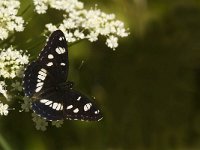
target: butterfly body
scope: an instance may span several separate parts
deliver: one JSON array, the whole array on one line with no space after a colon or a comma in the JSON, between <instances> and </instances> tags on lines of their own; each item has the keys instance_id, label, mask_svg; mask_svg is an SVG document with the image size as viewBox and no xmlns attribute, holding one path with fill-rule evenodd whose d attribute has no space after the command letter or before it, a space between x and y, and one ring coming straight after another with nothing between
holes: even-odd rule
<instances>
[{"instance_id":1,"label":"butterfly body","mask_svg":"<svg viewBox=\"0 0 200 150\"><path fill-rule=\"evenodd\" d=\"M51 121L56 120L68 119L90 121L96 121L101 120L102 116L100 112L92 100L87 97L79 92L73 89L73 82L67 80L69 64L68 61L68 54L67 43L65 39L64 35L61 30L56 30L58 31L53 32L48 41L46 45L40 54L38 59L30 64L26 69L24 73L23 84L25 95L32 99L32 108L35 113L46 119Z\"/></svg>"}]
</instances>

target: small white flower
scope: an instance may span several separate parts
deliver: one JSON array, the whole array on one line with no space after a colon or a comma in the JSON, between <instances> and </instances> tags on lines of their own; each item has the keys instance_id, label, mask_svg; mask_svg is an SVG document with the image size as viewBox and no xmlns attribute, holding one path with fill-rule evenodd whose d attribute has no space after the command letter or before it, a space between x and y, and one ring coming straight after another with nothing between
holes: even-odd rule
<instances>
[{"instance_id":1,"label":"small white flower","mask_svg":"<svg viewBox=\"0 0 200 150\"><path fill-rule=\"evenodd\" d=\"M45 131L47 128L46 127L48 126L48 122L47 121L36 114L34 113L32 113L32 115L33 119L32 119L35 123L36 125L36 129L39 130Z\"/></svg>"},{"instance_id":2,"label":"small white flower","mask_svg":"<svg viewBox=\"0 0 200 150\"><path fill-rule=\"evenodd\" d=\"M60 121L52 121L52 125L57 127L58 128L62 126L63 122L63 120L58 120Z\"/></svg>"},{"instance_id":3,"label":"small white flower","mask_svg":"<svg viewBox=\"0 0 200 150\"><path fill-rule=\"evenodd\" d=\"M99 40L98 39L98 33L96 32L92 32L94 31L90 32L89 36L88 34L87 37L91 43L92 42Z\"/></svg>"},{"instance_id":4,"label":"small white flower","mask_svg":"<svg viewBox=\"0 0 200 150\"><path fill-rule=\"evenodd\" d=\"M3 29L0 25L0 39L2 40L7 38L8 36L8 32L4 27Z\"/></svg>"},{"instance_id":5,"label":"small white flower","mask_svg":"<svg viewBox=\"0 0 200 150\"><path fill-rule=\"evenodd\" d=\"M35 9L38 14L42 14L46 13L47 8L48 10L47 2L49 1L45 0L33 0L34 6L35 4Z\"/></svg>"},{"instance_id":6,"label":"small white flower","mask_svg":"<svg viewBox=\"0 0 200 150\"><path fill-rule=\"evenodd\" d=\"M114 51L117 46L118 48L118 38L113 36L111 36L106 40L106 44L109 45L107 46L113 49Z\"/></svg>"},{"instance_id":7,"label":"small white flower","mask_svg":"<svg viewBox=\"0 0 200 150\"><path fill-rule=\"evenodd\" d=\"M74 38L72 33L70 32L65 32L65 37L68 42L73 42L77 40Z\"/></svg>"},{"instance_id":8,"label":"small white flower","mask_svg":"<svg viewBox=\"0 0 200 150\"><path fill-rule=\"evenodd\" d=\"M66 29L71 29L76 28L76 25L74 21L70 18L65 20L64 19L63 24Z\"/></svg>"},{"instance_id":9,"label":"small white flower","mask_svg":"<svg viewBox=\"0 0 200 150\"><path fill-rule=\"evenodd\" d=\"M45 25L47 29L51 32L55 31L56 29L57 31L57 27L51 23Z\"/></svg>"},{"instance_id":10,"label":"small white flower","mask_svg":"<svg viewBox=\"0 0 200 150\"><path fill-rule=\"evenodd\" d=\"M75 36L79 39L84 39L85 37L85 35L77 29L76 31L75 29L74 36Z\"/></svg>"},{"instance_id":11,"label":"small white flower","mask_svg":"<svg viewBox=\"0 0 200 150\"><path fill-rule=\"evenodd\" d=\"M0 115L3 115L7 116L8 114L8 105L6 103L4 106L4 104L0 102Z\"/></svg>"}]
</instances>

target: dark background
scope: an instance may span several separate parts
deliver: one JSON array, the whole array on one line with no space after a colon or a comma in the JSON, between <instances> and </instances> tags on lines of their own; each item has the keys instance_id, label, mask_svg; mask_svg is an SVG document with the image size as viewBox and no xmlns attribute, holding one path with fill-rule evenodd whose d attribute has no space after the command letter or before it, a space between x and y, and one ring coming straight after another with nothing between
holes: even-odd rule
<instances>
[{"instance_id":1,"label":"dark background","mask_svg":"<svg viewBox=\"0 0 200 150\"><path fill-rule=\"evenodd\" d=\"M99 122L83 122L66 120L61 128L57 128L49 126L46 132L38 131L35 129L30 113L20 113L17 111L11 111L7 117L1 117L0 122L0 133L6 140L12 150L103 150L192 150L196 150L200 149L200 2L197 0L176 0L172 1L162 0L111 0L91 1L85 0L85 7L89 8L97 2L99 8L108 13L115 13L118 18L124 21L131 34L126 38L120 39L119 46L115 52L105 46L103 37L99 42L91 43L84 41L70 47L69 51L70 67L69 80L75 82L75 88L90 96L95 96L97 103L104 115L104 119ZM22 49L28 49L34 60L42 48L45 42L44 36L40 41L41 34L44 29L44 24L58 21L63 18L53 10L49 10L47 15L34 15L32 5L27 12L23 14L24 19L30 22L23 33L16 34L16 41L15 45ZM21 7L21 12L25 9L30 1L21 0L25 3ZM24 43L28 38L32 39L30 43ZM81 68L80 67L82 60L84 62Z\"/></svg>"}]
</instances>

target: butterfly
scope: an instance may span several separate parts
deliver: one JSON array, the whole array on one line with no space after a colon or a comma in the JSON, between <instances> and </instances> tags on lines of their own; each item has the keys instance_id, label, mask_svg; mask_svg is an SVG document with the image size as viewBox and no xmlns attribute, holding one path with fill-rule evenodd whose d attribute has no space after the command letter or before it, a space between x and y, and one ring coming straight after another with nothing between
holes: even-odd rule
<instances>
[{"instance_id":1,"label":"butterfly","mask_svg":"<svg viewBox=\"0 0 200 150\"><path fill-rule=\"evenodd\" d=\"M84 95L77 91L73 89L73 82L67 80L69 67L67 42L63 33L61 30L56 30L51 34L47 43L36 60L30 63L26 68L24 72L23 83L24 95L31 98L31 106L33 111L38 115L47 120L51 121L67 119L71 120L94 121L98 121L102 119L102 115L99 110L96 106L94 102Z\"/></svg>"}]
</instances>

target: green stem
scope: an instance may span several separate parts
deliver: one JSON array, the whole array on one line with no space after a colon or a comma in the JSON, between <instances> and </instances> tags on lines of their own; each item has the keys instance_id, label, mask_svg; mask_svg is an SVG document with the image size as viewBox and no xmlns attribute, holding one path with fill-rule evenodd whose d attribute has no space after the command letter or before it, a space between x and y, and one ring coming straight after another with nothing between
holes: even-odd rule
<instances>
[{"instance_id":1,"label":"green stem","mask_svg":"<svg viewBox=\"0 0 200 150\"><path fill-rule=\"evenodd\" d=\"M1 134L0 135L0 145L3 149L4 150L11 150L10 146L8 144Z\"/></svg>"}]
</instances>

